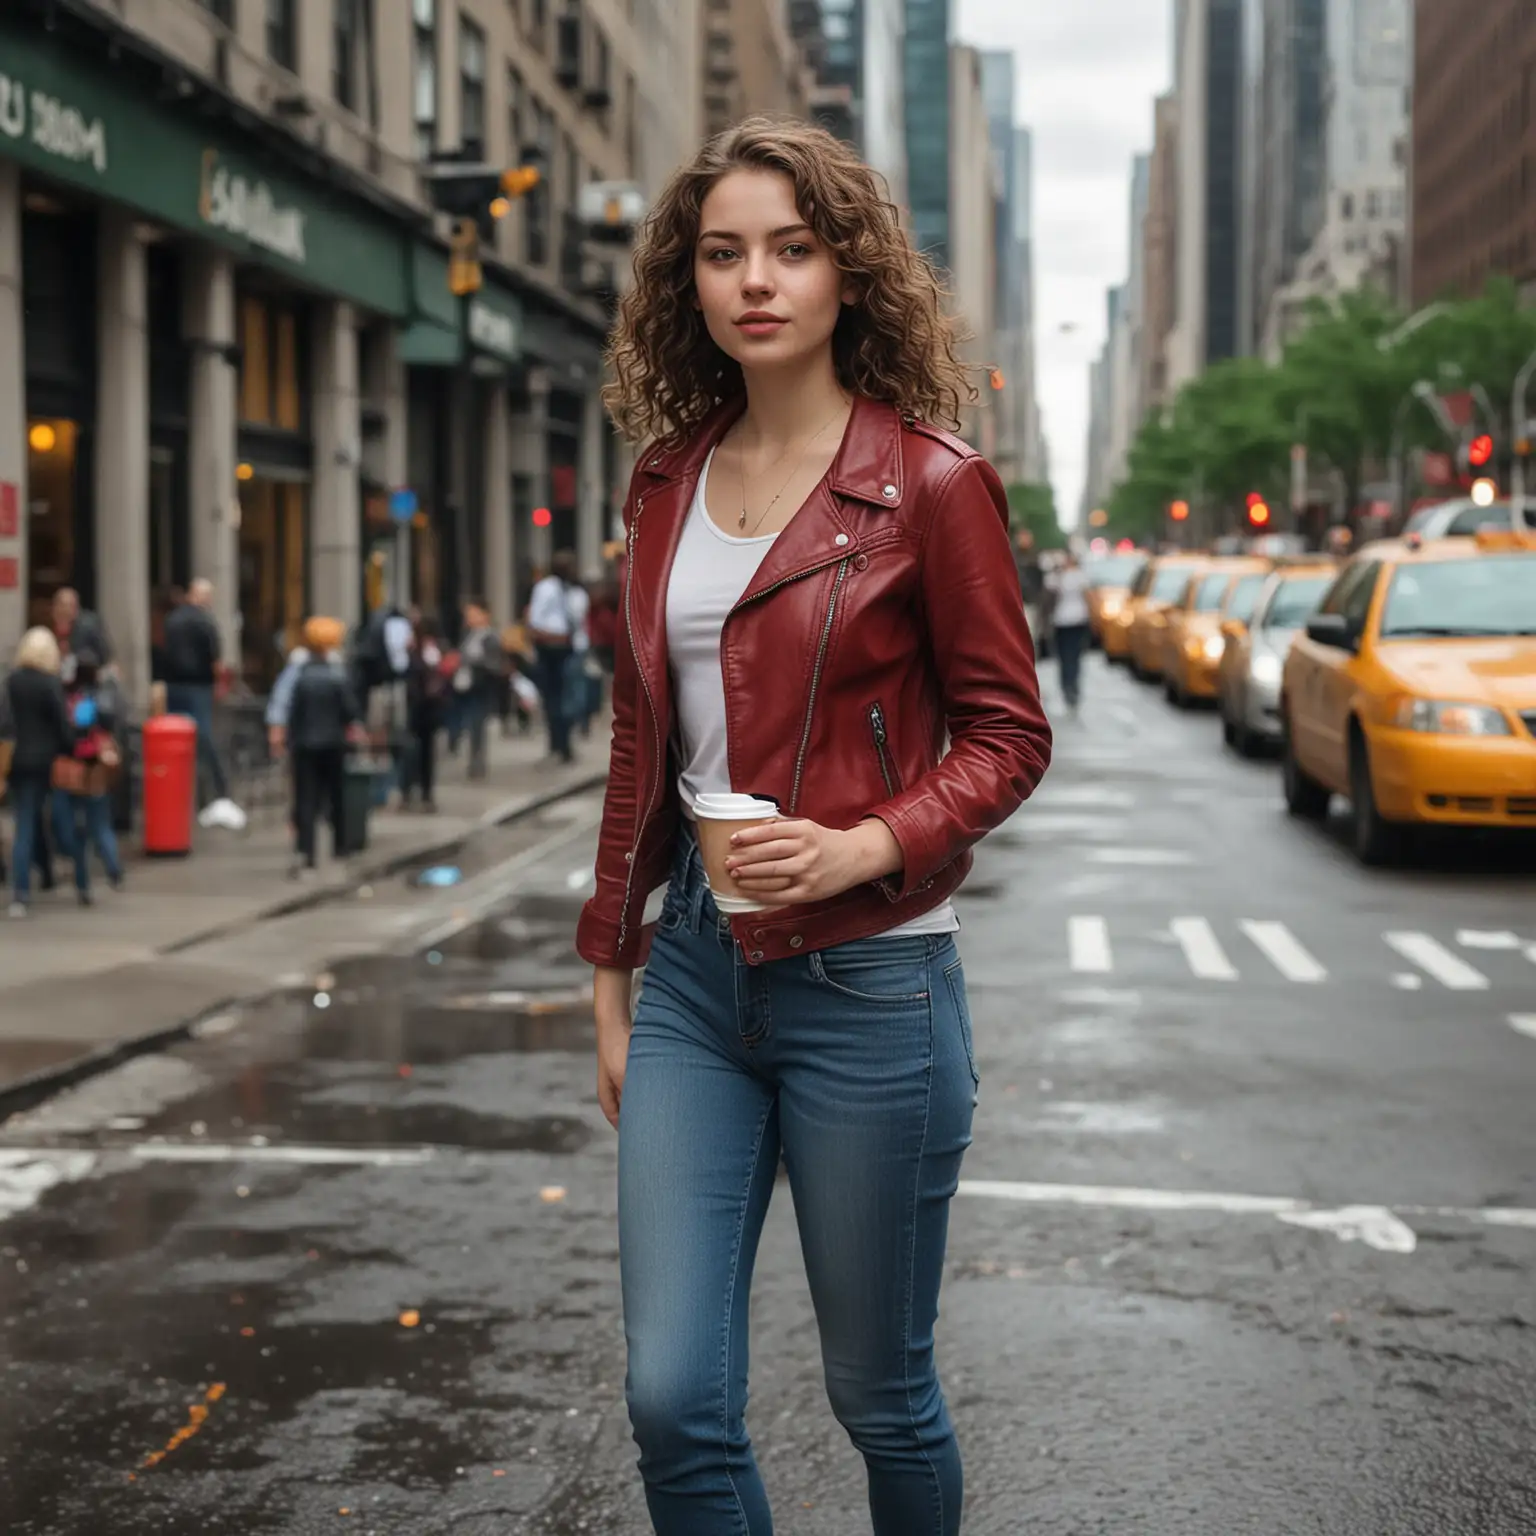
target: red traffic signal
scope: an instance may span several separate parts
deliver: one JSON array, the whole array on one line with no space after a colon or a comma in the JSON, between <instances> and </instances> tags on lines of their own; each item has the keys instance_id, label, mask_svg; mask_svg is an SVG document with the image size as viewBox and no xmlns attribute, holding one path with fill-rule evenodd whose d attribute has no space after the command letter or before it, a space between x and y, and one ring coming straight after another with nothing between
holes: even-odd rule
<instances>
[{"instance_id":1,"label":"red traffic signal","mask_svg":"<svg viewBox=\"0 0 1536 1536\"><path fill-rule=\"evenodd\" d=\"M1177 500L1172 503L1169 514L1174 522L1181 522L1188 519L1190 510L1188 503L1183 500Z\"/></svg>"},{"instance_id":2,"label":"red traffic signal","mask_svg":"<svg viewBox=\"0 0 1536 1536\"><path fill-rule=\"evenodd\" d=\"M540 507L533 510L532 515L532 522L534 526L542 528L550 526L552 522L551 510L546 507Z\"/></svg>"},{"instance_id":3,"label":"red traffic signal","mask_svg":"<svg viewBox=\"0 0 1536 1536\"><path fill-rule=\"evenodd\" d=\"M1262 528L1269 524L1271 517L1270 507L1257 495L1250 497L1247 510L1248 521L1253 528Z\"/></svg>"},{"instance_id":4,"label":"red traffic signal","mask_svg":"<svg viewBox=\"0 0 1536 1536\"><path fill-rule=\"evenodd\" d=\"M1469 465L1475 468L1485 467L1491 460L1494 452L1494 438L1488 434L1479 434L1472 439L1468 446L1467 453Z\"/></svg>"}]
</instances>

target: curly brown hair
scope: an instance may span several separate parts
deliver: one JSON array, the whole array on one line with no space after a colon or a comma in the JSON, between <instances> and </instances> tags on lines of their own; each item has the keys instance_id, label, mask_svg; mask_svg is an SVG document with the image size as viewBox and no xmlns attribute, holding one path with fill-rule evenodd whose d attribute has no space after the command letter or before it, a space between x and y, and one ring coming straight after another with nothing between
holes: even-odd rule
<instances>
[{"instance_id":1,"label":"curly brown hair","mask_svg":"<svg viewBox=\"0 0 1536 1536\"><path fill-rule=\"evenodd\" d=\"M831 340L838 379L845 390L890 403L904 413L957 429L961 405L978 397L956 352L958 326L944 311L945 291L931 262L914 249L876 174L841 139L805 121L754 116L716 136L668 183L644 221L634 256L635 283L624 296L607 354L614 378L604 391L605 403L621 433L631 441L679 441L719 402L744 393L741 367L715 344L695 303L694 260L703 204L712 187L727 174L740 169L779 172L790 177L802 215L860 295L842 311Z\"/></svg>"}]
</instances>

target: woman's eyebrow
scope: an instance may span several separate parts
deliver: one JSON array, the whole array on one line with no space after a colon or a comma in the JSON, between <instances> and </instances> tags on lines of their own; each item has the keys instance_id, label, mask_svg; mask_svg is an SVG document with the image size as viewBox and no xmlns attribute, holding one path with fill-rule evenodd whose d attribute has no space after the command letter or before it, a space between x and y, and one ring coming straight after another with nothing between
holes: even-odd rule
<instances>
[{"instance_id":1,"label":"woman's eyebrow","mask_svg":"<svg viewBox=\"0 0 1536 1536\"><path fill-rule=\"evenodd\" d=\"M790 234L810 231L810 226L803 222L774 229L768 233L768 239L778 239ZM740 241L743 237L735 232L715 230L702 231L698 240L716 239Z\"/></svg>"}]
</instances>

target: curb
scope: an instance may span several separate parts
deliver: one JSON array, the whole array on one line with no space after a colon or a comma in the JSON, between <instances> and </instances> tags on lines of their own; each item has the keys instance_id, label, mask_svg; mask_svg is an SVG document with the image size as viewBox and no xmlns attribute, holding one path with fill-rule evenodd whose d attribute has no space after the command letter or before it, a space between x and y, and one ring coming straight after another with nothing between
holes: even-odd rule
<instances>
[{"instance_id":1,"label":"curb","mask_svg":"<svg viewBox=\"0 0 1536 1536\"><path fill-rule=\"evenodd\" d=\"M593 789L607 780L607 769L594 770L549 791L514 797L482 814L470 832L408 851L398 851L372 865L350 871L345 882L281 901L252 915L206 930L157 950L156 954L169 955L272 919L311 909L347 895L363 885L382 879L418 860L447 853L459 847L474 831L504 826ZM153 1054L192 1038L201 1024L228 1010L253 1004L281 989L267 988L220 998L187 1019L114 1042L52 1066L45 1067L0 1086L0 1130L10 1117L34 1108L51 1097L140 1056Z\"/></svg>"}]
</instances>

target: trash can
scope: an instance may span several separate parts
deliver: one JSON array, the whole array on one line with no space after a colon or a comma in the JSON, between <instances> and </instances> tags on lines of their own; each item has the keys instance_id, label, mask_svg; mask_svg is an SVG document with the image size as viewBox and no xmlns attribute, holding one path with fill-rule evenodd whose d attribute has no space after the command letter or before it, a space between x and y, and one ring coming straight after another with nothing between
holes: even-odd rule
<instances>
[{"instance_id":1,"label":"trash can","mask_svg":"<svg viewBox=\"0 0 1536 1536\"><path fill-rule=\"evenodd\" d=\"M346 766L343 793L343 814L342 818L344 838L343 853L348 856L364 851L368 843L368 828L373 802L376 768L371 758L349 758Z\"/></svg>"},{"instance_id":2,"label":"trash can","mask_svg":"<svg viewBox=\"0 0 1536 1536\"><path fill-rule=\"evenodd\" d=\"M141 731L143 814L143 851L152 856L186 856L191 850L196 784L197 725L189 718L175 714L146 718Z\"/></svg>"}]
</instances>

